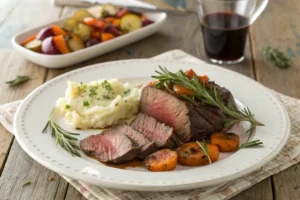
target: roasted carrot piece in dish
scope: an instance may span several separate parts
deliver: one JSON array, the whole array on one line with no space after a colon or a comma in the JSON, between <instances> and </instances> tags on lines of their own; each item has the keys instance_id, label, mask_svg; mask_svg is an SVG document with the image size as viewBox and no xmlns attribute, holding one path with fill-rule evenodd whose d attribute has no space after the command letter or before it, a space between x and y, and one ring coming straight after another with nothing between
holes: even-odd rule
<instances>
[{"instance_id":1,"label":"roasted carrot piece in dish","mask_svg":"<svg viewBox=\"0 0 300 200\"><path fill-rule=\"evenodd\" d=\"M56 47L60 52L61 53L63 54L70 53L70 49L69 49L65 40L64 39L63 35L61 35L53 37L53 41Z\"/></svg>"},{"instance_id":2,"label":"roasted carrot piece in dish","mask_svg":"<svg viewBox=\"0 0 300 200\"><path fill-rule=\"evenodd\" d=\"M185 166L200 166L210 164L209 160L210 157L211 162L214 162L218 160L219 156L219 151L217 146L212 144L206 144L209 157L208 159L207 155L205 153L196 142L189 142L191 143L187 143L183 144L177 148L178 158L178 163Z\"/></svg>"},{"instance_id":3,"label":"roasted carrot piece in dish","mask_svg":"<svg viewBox=\"0 0 300 200\"><path fill-rule=\"evenodd\" d=\"M220 152L231 152L235 151L239 148L240 138L237 134L233 133L216 132L211 135L211 144L218 146Z\"/></svg>"},{"instance_id":4,"label":"roasted carrot piece in dish","mask_svg":"<svg viewBox=\"0 0 300 200\"><path fill-rule=\"evenodd\" d=\"M176 168L176 167L178 156L176 151L173 151L169 149L163 149L158 151L157 151L147 157L144 162L145 167L149 170L154 172L165 171L170 171Z\"/></svg>"}]
</instances>

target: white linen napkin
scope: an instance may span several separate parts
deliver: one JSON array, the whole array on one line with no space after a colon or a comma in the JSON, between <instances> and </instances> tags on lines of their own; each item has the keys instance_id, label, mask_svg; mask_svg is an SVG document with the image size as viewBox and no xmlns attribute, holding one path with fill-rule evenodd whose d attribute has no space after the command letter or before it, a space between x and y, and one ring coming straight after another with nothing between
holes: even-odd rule
<instances>
[{"instance_id":1,"label":"white linen napkin","mask_svg":"<svg viewBox=\"0 0 300 200\"><path fill-rule=\"evenodd\" d=\"M119 199L136 200L144 199L147 200L177 200L187 199L192 200L196 199L207 200L223 200L228 199L233 196L250 187L266 178L279 172L299 162L300 162L300 100L289 97L272 91L275 96L283 103L289 115L291 122L291 134L286 145L280 153L270 162L260 169L236 180L223 184L202 189L198 189L168 192L147 192L125 191L113 189L109 189L91 185L63 176L62 177L75 187L75 188L89 200ZM0 105L0 122L6 129L12 133L13 119L15 112L21 101L18 101L3 105ZM196 62L201 66L202 61L180 50L174 50L162 54L153 58L154 59L177 60Z\"/></svg>"}]
</instances>

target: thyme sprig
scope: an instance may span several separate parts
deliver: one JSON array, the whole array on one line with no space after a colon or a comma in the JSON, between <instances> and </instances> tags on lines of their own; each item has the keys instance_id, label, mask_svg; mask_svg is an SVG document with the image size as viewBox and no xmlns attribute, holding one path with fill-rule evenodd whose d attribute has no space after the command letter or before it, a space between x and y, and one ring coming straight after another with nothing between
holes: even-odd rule
<instances>
[{"instance_id":1,"label":"thyme sprig","mask_svg":"<svg viewBox=\"0 0 300 200\"><path fill-rule=\"evenodd\" d=\"M290 67L290 61L281 51L276 48L269 47L265 47L263 53L265 57L269 60L276 66L280 68L286 68Z\"/></svg>"},{"instance_id":2,"label":"thyme sprig","mask_svg":"<svg viewBox=\"0 0 300 200\"><path fill-rule=\"evenodd\" d=\"M206 142L207 141L203 140L203 145L198 141L195 142L198 144L198 145L203 151L208 159L210 165L212 162L211 161L211 157L210 159L209 154Z\"/></svg>"},{"instance_id":3,"label":"thyme sprig","mask_svg":"<svg viewBox=\"0 0 300 200\"><path fill-rule=\"evenodd\" d=\"M47 123L42 132L45 133L49 130L51 131L51 136L55 138L56 142L56 145L59 145L69 153L73 156L76 156L81 157L80 153L77 151L80 151L81 150L79 146L74 142L78 140L76 137L73 136L79 135L81 135L77 133L73 133L66 130L65 130L54 121L53 122L52 116L53 110L50 115Z\"/></svg>"},{"instance_id":4,"label":"thyme sprig","mask_svg":"<svg viewBox=\"0 0 300 200\"><path fill-rule=\"evenodd\" d=\"M160 71L154 71L159 75L151 77L159 80L155 85L156 87L160 88L171 83L182 85L184 87L193 91L195 93L191 96L183 95L183 99L184 98L192 102L197 99L208 105L214 106L219 108L224 111L228 118L225 122L225 128L242 121L248 121L251 125L247 133L250 133L249 139L254 132L257 126L265 126L256 120L255 120L254 116L249 109L250 108L246 108L239 110L234 102L228 102L228 104L225 104L222 99L217 90L214 86L208 88L199 80L197 76L195 76L191 79L188 78L184 72L180 69L177 73L173 73L164 68L159 66Z\"/></svg>"},{"instance_id":5,"label":"thyme sprig","mask_svg":"<svg viewBox=\"0 0 300 200\"><path fill-rule=\"evenodd\" d=\"M253 141L242 144L239 148L239 149L243 148L252 147L256 146L261 145L264 143L259 140L255 140Z\"/></svg>"}]
</instances>

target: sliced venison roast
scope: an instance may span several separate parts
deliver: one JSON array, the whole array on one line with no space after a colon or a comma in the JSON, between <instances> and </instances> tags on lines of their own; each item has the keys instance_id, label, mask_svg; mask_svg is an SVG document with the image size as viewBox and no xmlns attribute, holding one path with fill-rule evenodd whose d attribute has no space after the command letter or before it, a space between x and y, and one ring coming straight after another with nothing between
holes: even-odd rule
<instances>
[{"instance_id":1,"label":"sliced venison roast","mask_svg":"<svg viewBox=\"0 0 300 200\"><path fill-rule=\"evenodd\" d=\"M140 103L140 111L156 119L160 122L167 124L169 126L173 127L175 132L180 140L184 142L188 142L192 140L199 140L204 138L216 131L218 131L223 128L223 124L225 115L216 108L206 107L200 104L198 105L192 105L192 104L182 100L177 97L162 90L158 89L154 87L143 87ZM228 94L226 97L229 98Z\"/></svg>"},{"instance_id":2,"label":"sliced venison roast","mask_svg":"<svg viewBox=\"0 0 300 200\"><path fill-rule=\"evenodd\" d=\"M131 139L140 149L140 151L137 156L139 158L144 158L155 151L157 149L155 143L149 139L142 133L132 128L131 126L127 125L123 124L125 125L120 125L114 128L116 132L121 132L123 133Z\"/></svg>"},{"instance_id":3,"label":"sliced venison roast","mask_svg":"<svg viewBox=\"0 0 300 200\"><path fill-rule=\"evenodd\" d=\"M170 148L175 147L178 145L175 143L176 139L174 141L173 138L175 136L173 132L173 128L169 127L164 124L157 121L157 120L142 113L139 113L135 119L131 124L132 127L140 132L141 132L148 138L154 142L157 148Z\"/></svg>"},{"instance_id":4,"label":"sliced venison roast","mask_svg":"<svg viewBox=\"0 0 300 200\"><path fill-rule=\"evenodd\" d=\"M83 151L88 155L92 156L105 163L121 163L132 160L137 156L140 151L139 147L122 131L120 131L118 126L107 129L101 133L103 134L93 135L88 137L80 141L80 146Z\"/></svg>"}]
</instances>

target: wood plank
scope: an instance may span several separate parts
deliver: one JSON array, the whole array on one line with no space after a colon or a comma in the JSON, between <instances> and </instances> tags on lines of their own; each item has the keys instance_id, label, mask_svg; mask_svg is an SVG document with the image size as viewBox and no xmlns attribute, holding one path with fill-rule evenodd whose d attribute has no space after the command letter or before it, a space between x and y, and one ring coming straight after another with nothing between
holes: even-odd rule
<instances>
[{"instance_id":1,"label":"wood plank","mask_svg":"<svg viewBox=\"0 0 300 200\"><path fill-rule=\"evenodd\" d=\"M250 188L239 194L238 194L231 199L232 200L273 200L271 178L268 178L258 183Z\"/></svg>"},{"instance_id":2,"label":"wood plank","mask_svg":"<svg viewBox=\"0 0 300 200\"><path fill-rule=\"evenodd\" d=\"M29 0L22 0L15 5L15 7L8 17L5 18L0 27L0 36L1 34L0 43L0 48L11 48L11 39L14 35L19 33L27 29L53 21L58 19L61 9L60 7L54 7L51 3L51 1Z\"/></svg>"},{"instance_id":3,"label":"wood plank","mask_svg":"<svg viewBox=\"0 0 300 200\"><path fill-rule=\"evenodd\" d=\"M0 83L0 104L2 104L21 99L23 98L39 85L43 83L46 74L46 70L30 63L24 60L21 56L14 52L5 50L0 50L0 60L2 73L0 73L0 80L2 80ZM9 148L12 144L13 136L9 133L1 126L0 127L0 174L7 158ZM30 75L32 79L25 84L15 88L11 88L6 84L4 82L15 78L18 75Z\"/></svg>"},{"instance_id":4,"label":"wood plank","mask_svg":"<svg viewBox=\"0 0 300 200\"><path fill-rule=\"evenodd\" d=\"M272 177L272 179L274 186L274 192L275 200L293 200L300 199L300 181L299 177L300 173L300 163L297 164Z\"/></svg>"},{"instance_id":5,"label":"wood plank","mask_svg":"<svg viewBox=\"0 0 300 200\"><path fill-rule=\"evenodd\" d=\"M269 87L287 95L293 96L299 98L300 94L299 90L300 86L299 77L300 63L299 65L300 57L300 29L299 20L300 14L298 11L300 7L299 1L295 0L289 0L285 1L277 0L272 0L263 14L254 24L253 28L251 29L253 44L253 51L258 81ZM291 58L293 63L291 68L284 70L278 68L263 58L263 47L270 46L278 48Z\"/></svg>"},{"instance_id":6,"label":"wood plank","mask_svg":"<svg viewBox=\"0 0 300 200\"><path fill-rule=\"evenodd\" d=\"M65 180L62 178L60 178L59 181L59 183L55 197L55 200L64 200L66 196L68 187L69 187L69 183Z\"/></svg>"},{"instance_id":7,"label":"wood plank","mask_svg":"<svg viewBox=\"0 0 300 200\"><path fill-rule=\"evenodd\" d=\"M53 200L56 196L61 177L57 174L49 170L38 163L32 160L22 149L19 145L15 139L14 141L7 162L4 168L4 172L0 179L0 183L1 199L20 199L41 200L39 199L48 200ZM30 185L24 186L22 185L28 180L32 181ZM53 177L55 180L50 182L49 177ZM62 198L56 198L59 199L64 199Z\"/></svg>"},{"instance_id":8,"label":"wood plank","mask_svg":"<svg viewBox=\"0 0 300 200\"><path fill-rule=\"evenodd\" d=\"M86 200L86 198L77 190L73 186L69 184L69 186L65 200Z\"/></svg>"},{"instance_id":9,"label":"wood plank","mask_svg":"<svg viewBox=\"0 0 300 200\"><path fill-rule=\"evenodd\" d=\"M298 21L300 15L298 11L300 7L299 1L295 0L279 1L281 0L271 0L266 10L251 29L253 51L255 68L257 80L268 87L284 94L298 98L300 97L300 88L299 75L300 67L299 63L300 59L300 27ZM274 192L274 196L276 200L295 199L300 199L300 189L296 189L300 182L300 169L299 171L300 164L296 165L274 176L272 180ZM279 69L269 62L263 57L263 48L267 46L275 47L286 53L292 61L292 66L286 70Z\"/></svg>"}]
</instances>

